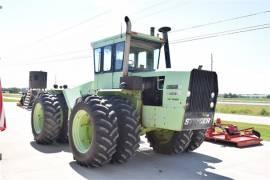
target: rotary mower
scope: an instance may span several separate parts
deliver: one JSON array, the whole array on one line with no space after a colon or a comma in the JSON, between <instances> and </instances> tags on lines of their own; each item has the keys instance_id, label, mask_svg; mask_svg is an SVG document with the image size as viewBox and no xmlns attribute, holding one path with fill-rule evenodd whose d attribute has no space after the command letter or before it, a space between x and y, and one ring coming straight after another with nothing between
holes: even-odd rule
<instances>
[{"instance_id":1,"label":"rotary mower","mask_svg":"<svg viewBox=\"0 0 270 180\"><path fill-rule=\"evenodd\" d=\"M206 131L205 136L205 140L215 142L221 142L235 145L238 147L245 147L257 145L260 145L262 140L260 137L260 133L253 128L239 129L236 125L230 124L226 124L221 122L221 119L218 118L214 124Z\"/></svg>"}]
</instances>

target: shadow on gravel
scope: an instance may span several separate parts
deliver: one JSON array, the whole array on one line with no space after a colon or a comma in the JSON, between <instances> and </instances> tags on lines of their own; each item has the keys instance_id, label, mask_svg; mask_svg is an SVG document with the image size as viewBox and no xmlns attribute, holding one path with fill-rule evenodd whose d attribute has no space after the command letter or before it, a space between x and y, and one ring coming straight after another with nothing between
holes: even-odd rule
<instances>
[{"instance_id":1,"label":"shadow on gravel","mask_svg":"<svg viewBox=\"0 0 270 180\"><path fill-rule=\"evenodd\" d=\"M151 149L137 152L136 156L132 159L126 163L121 165L117 164L110 164L100 168L88 168L79 166L75 161L70 162L70 166L79 174L85 178L90 179L151 179L149 178L158 179L202 179L233 179L228 177L227 177L210 172L207 171L207 169L215 169L207 163L221 163L222 160L213 157L198 153L193 152L176 155L162 155L154 153Z\"/></svg>"},{"instance_id":2,"label":"shadow on gravel","mask_svg":"<svg viewBox=\"0 0 270 180\"><path fill-rule=\"evenodd\" d=\"M64 151L65 152L71 152L71 151L68 144L57 144L45 145L38 144L34 141L31 141L30 144L32 147L38 151L39 151L43 153L56 153Z\"/></svg>"}]
</instances>

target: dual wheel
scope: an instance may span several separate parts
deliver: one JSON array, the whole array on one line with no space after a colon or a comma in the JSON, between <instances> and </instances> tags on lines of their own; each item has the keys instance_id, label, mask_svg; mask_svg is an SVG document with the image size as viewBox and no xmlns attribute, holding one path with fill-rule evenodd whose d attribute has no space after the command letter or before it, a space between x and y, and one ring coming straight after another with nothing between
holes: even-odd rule
<instances>
[{"instance_id":1,"label":"dual wheel","mask_svg":"<svg viewBox=\"0 0 270 180\"><path fill-rule=\"evenodd\" d=\"M34 102L32 110L31 120L32 132L34 136L35 141L40 144L50 144L56 141L59 143L68 143L68 134L67 130L68 124L68 109L65 101L64 100L63 94L57 94L43 93L38 95L38 96Z\"/></svg>"},{"instance_id":2,"label":"dual wheel","mask_svg":"<svg viewBox=\"0 0 270 180\"><path fill-rule=\"evenodd\" d=\"M68 128L69 133L68 137L70 145L74 158L79 164L84 166L99 167L109 162L124 163L134 155L139 146L140 137L139 139L140 124L136 110L128 100L124 98L114 96L102 98L98 96L89 95L77 99L77 100L71 113ZM40 95L33 106L32 115L32 126L33 134L37 143L45 144L49 144L58 139L68 134L63 131L65 113L58 96L48 94Z\"/></svg>"}]
</instances>

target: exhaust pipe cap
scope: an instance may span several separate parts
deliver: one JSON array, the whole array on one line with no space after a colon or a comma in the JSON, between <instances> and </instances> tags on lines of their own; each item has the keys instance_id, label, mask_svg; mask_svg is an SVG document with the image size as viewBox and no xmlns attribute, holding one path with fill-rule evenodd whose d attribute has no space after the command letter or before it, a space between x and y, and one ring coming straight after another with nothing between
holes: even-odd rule
<instances>
[{"instance_id":1,"label":"exhaust pipe cap","mask_svg":"<svg viewBox=\"0 0 270 180\"><path fill-rule=\"evenodd\" d=\"M124 19L127 24L130 20L128 16L124 16L126 17Z\"/></svg>"},{"instance_id":2,"label":"exhaust pipe cap","mask_svg":"<svg viewBox=\"0 0 270 180\"><path fill-rule=\"evenodd\" d=\"M171 28L169 27L161 27L160 29L159 27L159 32L163 32L162 33L171 31Z\"/></svg>"}]
</instances>

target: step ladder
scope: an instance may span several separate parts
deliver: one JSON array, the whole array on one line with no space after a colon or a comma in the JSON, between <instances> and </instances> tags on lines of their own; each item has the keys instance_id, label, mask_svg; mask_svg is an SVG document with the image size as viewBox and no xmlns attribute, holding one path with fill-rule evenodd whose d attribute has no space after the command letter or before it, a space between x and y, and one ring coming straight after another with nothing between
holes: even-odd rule
<instances>
[{"instance_id":1,"label":"step ladder","mask_svg":"<svg viewBox=\"0 0 270 180\"><path fill-rule=\"evenodd\" d=\"M30 103L32 94L32 90L28 90L24 101L23 108L27 109L31 109L32 107L32 105Z\"/></svg>"}]
</instances>

